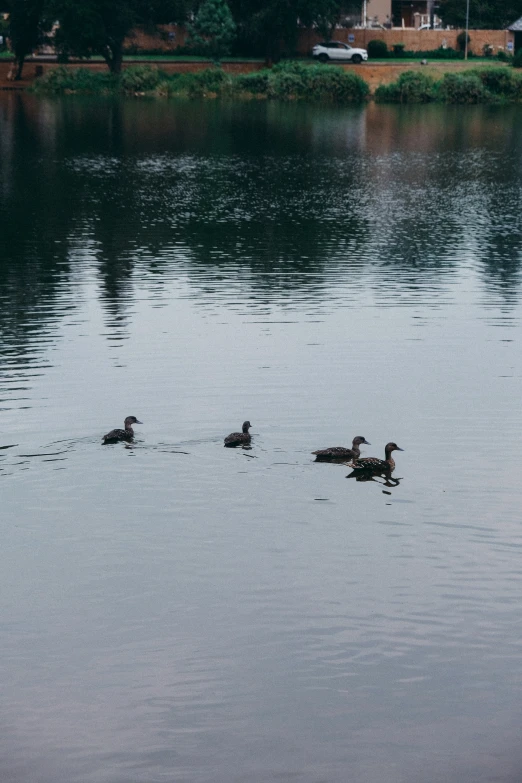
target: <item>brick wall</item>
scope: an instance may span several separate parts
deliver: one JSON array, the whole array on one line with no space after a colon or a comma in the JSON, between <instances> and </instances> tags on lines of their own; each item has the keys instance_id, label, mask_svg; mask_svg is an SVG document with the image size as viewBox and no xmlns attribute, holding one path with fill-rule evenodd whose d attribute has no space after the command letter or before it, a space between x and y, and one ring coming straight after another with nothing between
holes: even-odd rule
<instances>
[{"instance_id":1,"label":"brick wall","mask_svg":"<svg viewBox=\"0 0 522 783\"><path fill-rule=\"evenodd\" d=\"M406 51L425 51L440 48L445 41L448 47L458 49L457 37L461 30L417 30L409 28L402 29L396 28L390 30L368 29L342 29L335 30L334 39L349 43L348 36L354 35L354 41L350 42L352 45L365 48L370 40L380 39L385 41L390 50L394 44L404 44ZM187 33L183 27L176 25L159 26L158 32L150 32L142 28L136 28L125 42L125 47L133 47L137 51L150 50L173 51L186 43ZM469 30L471 40L470 50L478 55L482 55L484 45L488 44L492 46L495 54L499 49L507 49L508 41L514 42L514 34L506 30ZM321 39L316 32L302 29L298 36L297 52L307 54Z\"/></svg>"},{"instance_id":2,"label":"brick wall","mask_svg":"<svg viewBox=\"0 0 522 783\"><path fill-rule=\"evenodd\" d=\"M158 27L157 32L138 27L134 29L124 43L125 48L133 47L138 51L148 50L173 51L180 46L184 46L187 38L187 33L184 27L176 25L162 25Z\"/></svg>"},{"instance_id":3,"label":"brick wall","mask_svg":"<svg viewBox=\"0 0 522 783\"><path fill-rule=\"evenodd\" d=\"M447 46L458 50L457 37L461 30L426 30L402 29L396 28L389 30L365 29L343 29L335 30L334 39L348 43L356 47L366 48L370 40L380 39L386 42L388 49L392 49L394 44L404 44L406 50L413 51L425 51L437 49L443 45L445 40ZM506 30L470 30L469 35L471 40L470 49L475 54L482 55L484 45L488 44L492 46L495 54L499 49L506 49L509 41L514 42L514 34ZM314 45L322 40L315 31L301 30L299 36L297 50L303 54L308 53ZM348 41L348 36L354 36L354 41Z\"/></svg>"}]
</instances>

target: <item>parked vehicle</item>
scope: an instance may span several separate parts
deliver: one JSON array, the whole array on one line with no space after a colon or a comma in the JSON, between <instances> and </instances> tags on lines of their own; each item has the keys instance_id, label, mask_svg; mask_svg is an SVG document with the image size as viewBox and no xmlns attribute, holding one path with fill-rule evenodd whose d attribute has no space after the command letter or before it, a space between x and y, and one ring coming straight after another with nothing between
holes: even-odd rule
<instances>
[{"instance_id":1,"label":"parked vehicle","mask_svg":"<svg viewBox=\"0 0 522 783\"><path fill-rule=\"evenodd\" d=\"M328 62L330 59L334 61L339 60L350 61L354 63L360 63L368 59L368 54L366 49L358 48L354 48L345 43L337 41L328 41L330 42L320 43L313 47L312 56L321 62Z\"/></svg>"}]
</instances>

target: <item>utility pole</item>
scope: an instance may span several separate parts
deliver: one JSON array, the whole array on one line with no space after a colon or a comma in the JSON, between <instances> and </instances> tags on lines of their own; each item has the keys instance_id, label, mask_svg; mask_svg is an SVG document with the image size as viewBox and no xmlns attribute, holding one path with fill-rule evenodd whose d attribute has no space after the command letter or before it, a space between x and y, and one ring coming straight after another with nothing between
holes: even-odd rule
<instances>
[{"instance_id":1,"label":"utility pole","mask_svg":"<svg viewBox=\"0 0 522 783\"><path fill-rule=\"evenodd\" d=\"M470 0L467 0L466 5L466 13L465 36L465 55L464 59L467 60L468 58L468 41L469 19L469 10Z\"/></svg>"},{"instance_id":2,"label":"utility pole","mask_svg":"<svg viewBox=\"0 0 522 783\"><path fill-rule=\"evenodd\" d=\"M362 28L366 28L367 8L367 0L363 0L362 7Z\"/></svg>"},{"instance_id":3,"label":"utility pole","mask_svg":"<svg viewBox=\"0 0 522 783\"><path fill-rule=\"evenodd\" d=\"M427 0L427 9L429 25L430 25L430 29L433 29L434 23L434 0Z\"/></svg>"}]
</instances>

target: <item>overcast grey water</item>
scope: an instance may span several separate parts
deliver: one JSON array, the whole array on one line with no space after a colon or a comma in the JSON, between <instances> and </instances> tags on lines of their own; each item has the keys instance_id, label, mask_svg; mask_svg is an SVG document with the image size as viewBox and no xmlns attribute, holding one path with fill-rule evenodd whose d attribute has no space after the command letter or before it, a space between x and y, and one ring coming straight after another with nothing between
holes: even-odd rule
<instances>
[{"instance_id":1,"label":"overcast grey water","mask_svg":"<svg viewBox=\"0 0 522 783\"><path fill-rule=\"evenodd\" d=\"M47 99L10 93L0 94L0 476L2 544L0 548L0 778L3 783L347 783L519 782L522 772L522 486L521 477L522 109L518 107L369 107L344 109L268 103L175 102L78 98ZM347 466L313 463L314 449L350 444L356 434L368 439L362 455L383 457L386 441L397 441L395 486L349 480ZM140 418L134 444L100 445L102 436L128 415ZM248 418L252 423L252 449L224 450L222 439Z\"/></svg>"}]
</instances>

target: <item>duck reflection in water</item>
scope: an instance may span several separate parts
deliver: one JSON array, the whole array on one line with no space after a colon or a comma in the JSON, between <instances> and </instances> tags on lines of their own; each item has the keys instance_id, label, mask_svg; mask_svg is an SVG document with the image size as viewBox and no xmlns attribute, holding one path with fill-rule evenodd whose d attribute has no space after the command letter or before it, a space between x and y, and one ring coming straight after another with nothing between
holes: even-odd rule
<instances>
[{"instance_id":1,"label":"duck reflection in water","mask_svg":"<svg viewBox=\"0 0 522 783\"><path fill-rule=\"evenodd\" d=\"M346 478L355 478L356 481L361 482L372 482L380 484L383 486L392 488L398 486L402 480L402 477L400 478L393 477L388 474L373 474L368 471L355 470L346 476Z\"/></svg>"},{"instance_id":2,"label":"duck reflection in water","mask_svg":"<svg viewBox=\"0 0 522 783\"><path fill-rule=\"evenodd\" d=\"M389 442L385 447L385 459L383 460L374 457L354 459L349 465L352 469L352 473L348 474L347 478L354 478L358 481L375 481L377 477L383 477L385 481L376 483L384 483L385 486L397 486L401 479L391 477L395 467L395 462L392 456L392 451L404 451L395 442Z\"/></svg>"}]
</instances>

